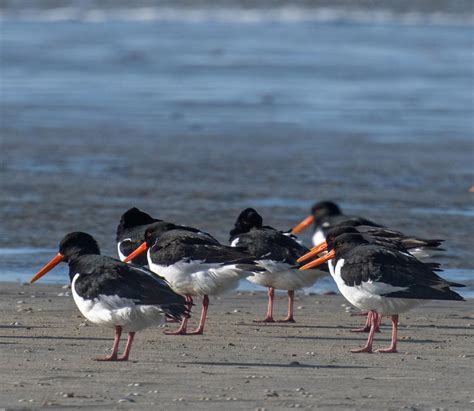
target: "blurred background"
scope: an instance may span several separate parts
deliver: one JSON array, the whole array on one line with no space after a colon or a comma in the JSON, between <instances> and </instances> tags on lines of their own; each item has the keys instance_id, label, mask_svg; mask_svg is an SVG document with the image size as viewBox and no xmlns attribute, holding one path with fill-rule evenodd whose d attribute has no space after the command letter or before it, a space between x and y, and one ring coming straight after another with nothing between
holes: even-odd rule
<instances>
[{"instance_id":1,"label":"blurred background","mask_svg":"<svg viewBox=\"0 0 474 411\"><path fill-rule=\"evenodd\" d=\"M225 242L238 213L248 205L257 208L267 224L286 230L307 215L313 202L328 199L338 202L345 212L359 214L407 233L446 239L446 253L441 259L447 269L446 276L465 282L474 290L473 274L474 194L468 191L474 183L474 105L473 2L469 0L356 1L244 1L166 1L0 0L1 75L0 254L0 281L26 280L56 252L58 242L68 231L83 230L97 237L105 253L116 256L115 231L121 213L134 205L159 218L203 228ZM50 281L66 282L66 266L48 275ZM310 232L302 236L309 245Z\"/></svg>"}]
</instances>

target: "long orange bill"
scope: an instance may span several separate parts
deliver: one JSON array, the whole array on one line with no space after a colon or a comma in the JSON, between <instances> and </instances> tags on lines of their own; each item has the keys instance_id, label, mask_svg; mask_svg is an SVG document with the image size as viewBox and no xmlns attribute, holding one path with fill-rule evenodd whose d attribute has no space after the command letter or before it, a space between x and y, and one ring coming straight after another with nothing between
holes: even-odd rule
<instances>
[{"instance_id":1,"label":"long orange bill","mask_svg":"<svg viewBox=\"0 0 474 411\"><path fill-rule=\"evenodd\" d=\"M124 261L126 263L130 262L132 260L139 255L146 251L147 251L148 247L146 242L143 242L140 246L125 258Z\"/></svg>"},{"instance_id":2,"label":"long orange bill","mask_svg":"<svg viewBox=\"0 0 474 411\"><path fill-rule=\"evenodd\" d=\"M295 235L299 233L311 225L314 221L314 217L311 215L310 215L303 220L293 228L292 229L291 234L293 234Z\"/></svg>"},{"instance_id":3,"label":"long orange bill","mask_svg":"<svg viewBox=\"0 0 474 411\"><path fill-rule=\"evenodd\" d=\"M58 252L56 256L39 271L34 276L30 281L30 283L34 283L36 281L52 269L57 265L64 260L64 256L60 253Z\"/></svg>"},{"instance_id":4,"label":"long orange bill","mask_svg":"<svg viewBox=\"0 0 474 411\"><path fill-rule=\"evenodd\" d=\"M335 257L335 251L333 250L331 251L325 255L299 268L299 270L305 270L313 268L318 266L330 260Z\"/></svg>"},{"instance_id":5,"label":"long orange bill","mask_svg":"<svg viewBox=\"0 0 474 411\"><path fill-rule=\"evenodd\" d=\"M300 263L307 260L312 257L317 255L322 252L327 251L327 243L324 241L311 249L309 252L300 257L296 262Z\"/></svg>"}]
</instances>

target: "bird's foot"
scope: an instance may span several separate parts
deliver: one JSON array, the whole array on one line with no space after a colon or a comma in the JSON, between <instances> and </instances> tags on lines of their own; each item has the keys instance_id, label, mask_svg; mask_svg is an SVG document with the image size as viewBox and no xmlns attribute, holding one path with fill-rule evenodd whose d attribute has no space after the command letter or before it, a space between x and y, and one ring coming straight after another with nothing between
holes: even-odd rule
<instances>
[{"instance_id":1,"label":"bird's foot","mask_svg":"<svg viewBox=\"0 0 474 411\"><path fill-rule=\"evenodd\" d=\"M189 335L202 335L203 333L203 329L199 328L197 329L192 331L187 334Z\"/></svg>"},{"instance_id":2,"label":"bird's foot","mask_svg":"<svg viewBox=\"0 0 474 411\"><path fill-rule=\"evenodd\" d=\"M276 321L279 323L295 323L295 321L293 317L291 316L292 317L287 317L283 319Z\"/></svg>"},{"instance_id":3,"label":"bird's foot","mask_svg":"<svg viewBox=\"0 0 474 411\"><path fill-rule=\"evenodd\" d=\"M276 321L271 317L265 317L265 318L261 320L257 319L253 320L253 322L258 323L273 323Z\"/></svg>"},{"instance_id":4,"label":"bird's foot","mask_svg":"<svg viewBox=\"0 0 474 411\"><path fill-rule=\"evenodd\" d=\"M390 347L386 349L379 349L375 352L380 353L398 353L397 349L395 348L397 347Z\"/></svg>"},{"instance_id":5,"label":"bird's foot","mask_svg":"<svg viewBox=\"0 0 474 411\"><path fill-rule=\"evenodd\" d=\"M104 357L95 358L94 361L117 361L119 360L116 354L114 355L112 355Z\"/></svg>"},{"instance_id":6,"label":"bird's foot","mask_svg":"<svg viewBox=\"0 0 474 411\"><path fill-rule=\"evenodd\" d=\"M353 353L372 353L372 347L370 346L365 346L365 347L357 349L351 349L350 352Z\"/></svg>"},{"instance_id":7,"label":"bird's foot","mask_svg":"<svg viewBox=\"0 0 474 411\"><path fill-rule=\"evenodd\" d=\"M164 334L169 335L186 335L188 334L186 330L187 329L177 329L179 330L169 331L164 331Z\"/></svg>"}]
</instances>

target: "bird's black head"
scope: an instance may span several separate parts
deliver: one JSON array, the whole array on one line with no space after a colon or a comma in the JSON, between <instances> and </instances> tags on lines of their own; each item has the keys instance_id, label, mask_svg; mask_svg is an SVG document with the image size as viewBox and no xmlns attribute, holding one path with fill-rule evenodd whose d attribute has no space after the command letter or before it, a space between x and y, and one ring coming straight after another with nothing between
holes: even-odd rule
<instances>
[{"instance_id":1,"label":"bird's black head","mask_svg":"<svg viewBox=\"0 0 474 411\"><path fill-rule=\"evenodd\" d=\"M363 237L360 233L347 233L340 235L331 241L327 241L328 247L328 251L333 249L336 253L336 256L341 255L347 252L356 246L367 244L369 244Z\"/></svg>"},{"instance_id":2,"label":"bird's black head","mask_svg":"<svg viewBox=\"0 0 474 411\"><path fill-rule=\"evenodd\" d=\"M230 238L240 234L249 232L253 228L258 228L262 227L263 222L262 218L256 210L252 208L247 208L240 213L234 225L234 228L230 232Z\"/></svg>"},{"instance_id":3,"label":"bird's black head","mask_svg":"<svg viewBox=\"0 0 474 411\"><path fill-rule=\"evenodd\" d=\"M144 237L148 247L153 246L161 236L167 232L175 229L179 229L180 227L172 223L161 221L162 222L157 222L150 225L145 231Z\"/></svg>"},{"instance_id":4,"label":"bird's black head","mask_svg":"<svg viewBox=\"0 0 474 411\"><path fill-rule=\"evenodd\" d=\"M337 226L328 230L326 236L326 241L328 242L332 242L338 237L344 234L361 234L354 227L350 226Z\"/></svg>"},{"instance_id":5,"label":"bird's black head","mask_svg":"<svg viewBox=\"0 0 474 411\"><path fill-rule=\"evenodd\" d=\"M323 217L341 215L342 213L339 207L334 202L328 201L323 201L314 204L311 209L311 212L314 217L316 222Z\"/></svg>"},{"instance_id":6,"label":"bird's black head","mask_svg":"<svg viewBox=\"0 0 474 411\"><path fill-rule=\"evenodd\" d=\"M64 256L63 260L68 262L73 259L79 256L89 254L93 254L100 255L100 249L95 239L90 235L86 233L82 232L73 232L66 235L61 241L59 245L59 253Z\"/></svg>"},{"instance_id":7,"label":"bird's black head","mask_svg":"<svg viewBox=\"0 0 474 411\"><path fill-rule=\"evenodd\" d=\"M117 228L117 241L119 241L124 231L140 226L147 225L157 222L162 221L152 217L148 214L142 211L135 207L133 207L126 211L121 217L120 222Z\"/></svg>"}]
</instances>

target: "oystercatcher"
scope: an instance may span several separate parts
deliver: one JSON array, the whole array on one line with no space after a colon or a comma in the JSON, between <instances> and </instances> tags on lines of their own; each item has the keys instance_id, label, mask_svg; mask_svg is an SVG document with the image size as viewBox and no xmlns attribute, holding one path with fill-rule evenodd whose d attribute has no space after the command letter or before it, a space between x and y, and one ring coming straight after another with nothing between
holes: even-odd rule
<instances>
[{"instance_id":1,"label":"oystercatcher","mask_svg":"<svg viewBox=\"0 0 474 411\"><path fill-rule=\"evenodd\" d=\"M288 290L288 312L287 317L279 322L294 322L293 308L294 302L294 290L310 286L320 278L329 273L321 270L311 270L303 272L298 270L297 259L309 251L306 247L300 244L295 238L268 226L263 226L263 220L257 211L252 208L247 208L241 212L236 221L234 227L230 232L230 245L245 249L265 271L253 275L247 278L251 282L268 288L268 304L266 316L263 320L254 320L261 322L274 322L273 311L274 289Z\"/></svg>"},{"instance_id":2,"label":"oystercatcher","mask_svg":"<svg viewBox=\"0 0 474 411\"><path fill-rule=\"evenodd\" d=\"M336 225L346 225L345 222L349 220L357 222L361 225L380 227L380 225L367 219L360 217L347 215L343 214L338 205L330 201L323 201L314 204L311 209L311 214L294 227L291 232L296 235L314 223L314 233L312 239L314 245L318 244L325 241L325 230Z\"/></svg>"},{"instance_id":3,"label":"oystercatcher","mask_svg":"<svg viewBox=\"0 0 474 411\"><path fill-rule=\"evenodd\" d=\"M121 217L117 230L116 238L119 258L123 262L127 256L142 244L146 228L150 225L157 222L163 222L163 220L157 219L142 211L135 207L133 207L126 211ZM131 261L139 266L147 266L147 258L145 254L139 255ZM194 228L181 225L178 227L183 230L200 233L217 242L217 240L209 234ZM174 229L175 225L170 223L169 229ZM166 226L162 225L163 231Z\"/></svg>"},{"instance_id":4,"label":"oystercatcher","mask_svg":"<svg viewBox=\"0 0 474 411\"><path fill-rule=\"evenodd\" d=\"M371 227L375 231L368 230L364 233L359 233L359 227L368 227L370 226L361 226L357 227L347 226L336 226L327 230L326 241L312 248L311 251L298 259L298 263L301 263L311 258L316 256L327 249L327 242L334 242L337 237L344 234L361 234L366 241L372 244L382 246L393 249L402 253L408 254L409 250L405 246L405 244L409 246L413 243L403 241L404 237L401 233L386 229L385 231L396 235L385 237L378 235L372 235L372 232L380 233L385 229L381 228ZM367 319L364 327L350 330L353 332L369 332L371 323L371 313L362 312L364 313L352 314L353 315L367 315ZM425 262L433 271L441 271L440 264L432 262ZM379 331L380 323L376 323L376 331ZM413 245L416 250L420 250L417 246Z\"/></svg>"},{"instance_id":5,"label":"oystercatcher","mask_svg":"<svg viewBox=\"0 0 474 411\"><path fill-rule=\"evenodd\" d=\"M201 232L192 232L170 223L155 223L148 227L145 232L144 241L140 247L127 257L126 262L147 250L148 261L151 271L165 278L175 292L186 296L187 301L192 302L192 296L203 296L201 316L198 328L191 332L187 333L187 325L188 319L184 318L179 329L166 334L203 334L209 301L209 295L216 295L237 288L239 280L264 269L257 266L253 258L241 250L222 245L215 240L209 238Z\"/></svg>"},{"instance_id":6,"label":"oystercatcher","mask_svg":"<svg viewBox=\"0 0 474 411\"><path fill-rule=\"evenodd\" d=\"M311 215L304 220L292 229L292 233L296 234L300 232L305 228L314 223L315 227L315 232L312 239L314 245L324 242L329 228L348 226L356 227L359 232L363 234L367 234L371 237L390 242L397 241L414 255L419 258L430 257L436 251L445 251L439 247L443 241L439 239L425 239L408 235L386 227L362 217L343 214L338 206L334 202L323 201L315 204L312 208Z\"/></svg>"},{"instance_id":7,"label":"oystercatcher","mask_svg":"<svg viewBox=\"0 0 474 411\"><path fill-rule=\"evenodd\" d=\"M359 226L352 226L336 226L327 230L326 235L326 240L319 244L314 246L309 253L298 259L299 264L300 263L321 253L321 249L327 246L327 241L333 241L339 236L343 234L360 234L369 243L394 249L403 253L409 253L418 258L427 257L429 254L424 251L420 257L421 250L431 249L442 250L435 247L440 245L442 240L423 240L425 245L431 243L430 247L421 246L421 241L413 237L409 237L400 232L381 227ZM439 263L425 263L429 265L434 269L439 269Z\"/></svg>"},{"instance_id":8,"label":"oystercatcher","mask_svg":"<svg viewBox=\"0 0 474 411\"><path fill-rule=\"evenodd\" d=\"M301 270L315 267L327 261L331 273L341 293L350 303L358 308L369 312L371 327L366 345L362 348L350 351L357 353L362 352L372 352L372 344L376 325L382 315L391 315L392 327L391 347L378 351L387 353L396 352L398 318L399 314L405 312L427 300L452 300L463 301L462 297L449 287L463 287L464 285L447 281L438 276L430 267L409 254L379 245L371 244L360 234L344 234L331 241L327 241L327 254L302 267Z\"/></svg>"},{"instance_id":9,"label":"oystercatcher","mask_svg":"<svg viewBox=\"0 0 474 411\"><path fill-rule=\"evenodd\" d=\"M60 242L58 254L31 279L31 283L35 282L58 264L63 261L68 263L72 294L79 311L91 322L103 326L115 329L115 337L111 355L104 358L97 358L98 361L127 361L135 333L147 327L162 324L164 320L164 315L170 316L178 320L188 317L188 310L185 299L173 291L166 282L147 270L123 263L113 258L100 255L99 245L91 235L81 232L73 232L66 235ZM123 355L118 357L118 350L121 332L128 332L128 338Z\"/></svg>"},{"instance_id":10,"label":"oystercatcher","mask_svg":"<svg viewBox=\"0 0 474 411\"><path fill-rule=\"evenodd\" d=\"M116 238L118 253L121 262L142 243L145 230L150 224L162 221L151 216L135 207L133 207L122 214L118 227L117 226ZM132 262L141 266L146 266L147 262L146 256L142 255L135 258Z\"/></svg>"}]
</instances>

